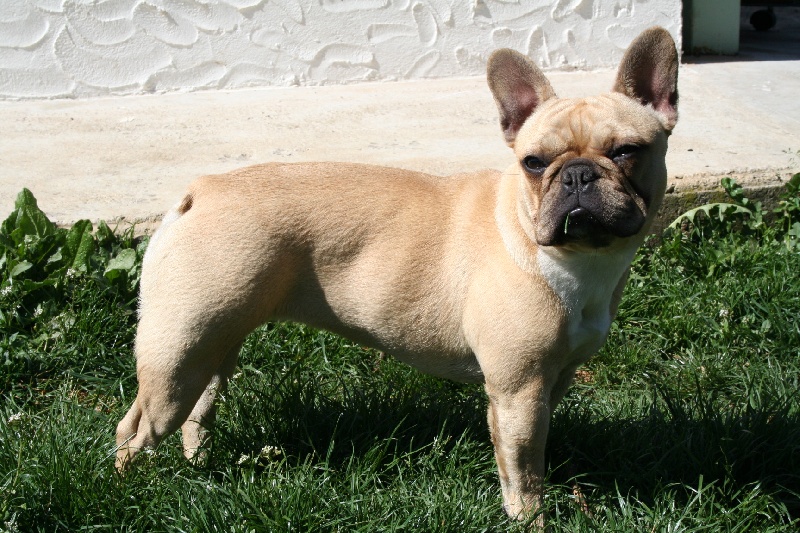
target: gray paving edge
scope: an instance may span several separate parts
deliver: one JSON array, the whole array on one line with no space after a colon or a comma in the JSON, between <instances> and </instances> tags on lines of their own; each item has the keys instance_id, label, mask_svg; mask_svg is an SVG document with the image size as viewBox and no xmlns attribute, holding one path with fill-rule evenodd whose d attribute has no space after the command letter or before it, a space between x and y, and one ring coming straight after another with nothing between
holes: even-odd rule
<instances>
[{"instance_id":1,"label":"gray paving edge","mask_svg":"<svg viewBox=\"0 0 800 533\"><path fill-rule=\"evenodd\" d=\"M775 207L785 189L787 181L795 174L800 172L800 168L786 168L779 169L767 168L742 172L715 173L673 178L668 182L667 193L651 233L659 234L682 214L694 208L711 203L731 201L721 185L721 180L727 177L735 180L745 191L746 196L752 200L761 202L767 210Z\"/></svg>"}]
</instances>

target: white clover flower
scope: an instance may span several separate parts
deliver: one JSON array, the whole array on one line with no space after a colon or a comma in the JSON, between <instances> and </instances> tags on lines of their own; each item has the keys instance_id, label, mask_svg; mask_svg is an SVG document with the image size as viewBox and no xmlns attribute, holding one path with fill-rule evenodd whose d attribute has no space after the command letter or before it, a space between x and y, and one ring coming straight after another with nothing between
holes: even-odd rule
<instances>
[{"instance_id":1,"label":"white clover flower","mask_svg":"<svg viewBox=\"0 0 800 533\"><path fill-rule=\"evenodd\" d=\"M19 421L23 418L23 414L24 413L21 412L13 414L7 419L7 423L10 425L15 423Z\"/></svg>"},{"instance_id":2,"label":"white clover flower","mask_svg":"<svg viewBox=\"0 0 800 533\"><path fill-rule=\"evenodd\" d=\"M265 445L262 449L259 454L259 458L270 460L275 460L282 455L282 451L278 448L274 446L270 445Z\"/></svg>"}]
</instances>

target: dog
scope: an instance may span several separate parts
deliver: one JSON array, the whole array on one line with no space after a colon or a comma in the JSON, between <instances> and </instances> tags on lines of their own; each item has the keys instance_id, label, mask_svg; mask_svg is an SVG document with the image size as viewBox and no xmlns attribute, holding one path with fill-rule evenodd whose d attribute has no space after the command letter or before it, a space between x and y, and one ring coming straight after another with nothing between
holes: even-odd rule
<instances>
[{"instance_id":1,"label":"dog","mask_svg":"<svg viewBox=\"0 0 800 533\"><path fill-rule=\"evenodd\" d=\"M421 371L452 380L483 383L488 397L488 421L498 469L504 508L511 518L525 519L542 506L546 442L551 415L571 383L576 369L600 348L609 332L635 252L645 238L665 194L667 140L677 121L678 52L668 31L655 27L642 32L624 53L612 92L580 99L559 99L544 75L528 57L509 49L494 51L487 63L487 79L499 111L502 132L516 159L505 172L488 171L444 177L385 167L339 163L263 164L196 180L153 235L143 261L139 321L135 344L139 389L133 405L117 427L117 468L123 472L140 449L157 446L164 437L181 427L185 455L191 459L203 448L215 416L215 397L234 372L241 343L254 328L270 320L294 320L332 331L391 354Z\"/></svg>"}]
</instances>

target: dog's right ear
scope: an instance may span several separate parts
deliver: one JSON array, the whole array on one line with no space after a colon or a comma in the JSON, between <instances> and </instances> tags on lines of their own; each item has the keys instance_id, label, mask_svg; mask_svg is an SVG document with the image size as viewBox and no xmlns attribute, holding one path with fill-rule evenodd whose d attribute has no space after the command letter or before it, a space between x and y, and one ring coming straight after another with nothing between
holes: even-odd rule
<instances>
[{"instance_id":1,"label":"dog's right ear","mask_svg":"<svg viewBox=\"0 0 800 533\"><path fill-rule=\"evenodd\" d=\"M520 128L537 107L547 100L556 96L549 82L539 68L527 57L511 49L499 49L492 53L487 63L487 77L489 86L499 110L501 126L507 143L513 147L516 136Z\"/></svg>"}]
</instances>

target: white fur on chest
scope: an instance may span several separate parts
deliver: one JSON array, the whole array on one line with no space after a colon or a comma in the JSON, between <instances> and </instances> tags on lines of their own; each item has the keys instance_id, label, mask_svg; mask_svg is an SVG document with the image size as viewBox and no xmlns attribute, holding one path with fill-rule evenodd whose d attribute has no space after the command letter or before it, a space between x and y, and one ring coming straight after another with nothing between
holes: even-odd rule
<instances>
[{"instance_id":1,"label":"white fur on chest","mask_svg":"<svg viewBox=\"0 0 800 533\"><path fill-rule=\"evenodd\" d=\"M635 250L612 254L563 252L556 249L546 249L540 248L536 254L541 273L566 310L568 323L569 355L584 360L598 350L606 338L611 322L611 302L614 291L629 265Z\"/></svg>"}]
</instances>

